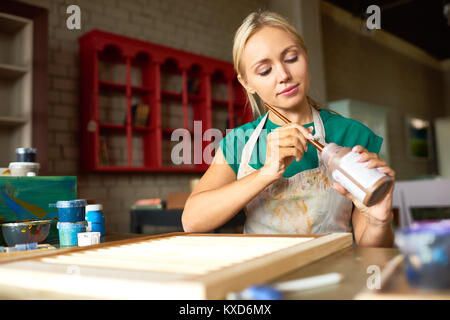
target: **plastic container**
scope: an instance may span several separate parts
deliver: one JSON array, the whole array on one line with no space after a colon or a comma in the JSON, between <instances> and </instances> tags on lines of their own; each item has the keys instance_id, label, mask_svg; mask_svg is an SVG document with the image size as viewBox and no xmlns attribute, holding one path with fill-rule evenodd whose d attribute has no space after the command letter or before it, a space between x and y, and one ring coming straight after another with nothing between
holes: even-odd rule
<instances>
[{"instance_id":1,"label":"plastic container","mask_svg":"<svg viewBox=\"0 0 450 320\"><path fill-rule=\"evenodd\" d=\"M88 226L87 231L90 232L100 232L102 238L105 234L105 219L104 215L102 211L104 207L100 204L93 204L91 205L87 205L86 208L86 218L85 218L88 223Z\"/></svg>"},{"instance_id":2,"label":"plastic container","mask_svg":"<svg viewBox=\"0 0 450 320\"><path fill-rule=\"evenodd\" d=\"M59 222L78 222L85 221L85 212L87 201L83 199L76 199L78 200L57 201L56 206L58 210L58 214Z\"/></svg>"},{"instance_id":3,"label":"plastic container","mask_svg":"<svg viewBox=\"0 0 450 320\"><path fill-rule=\"evenodd\" d=\"M367 169L364 163L356 161L359 154L350 150L352 148L341 147L333 143L328 143L322 151L322 155L324 162L328 169L328 173L333 179L344 187L356 198L366 206L370 207L382 200L393 185L393 179L389 176L380 172L375 168Z\"/></svg>"},{"instance_id":4,"label":"plastic container","mask_svg":"<svg viewBox=\"0 0 450 320\"><path fill-rule=\"evenodd\" d=\"M36 156L36 148L17 148L16 151L17 162L35 162Z\"/></svg>"},{"instance_id":5,"label":"plastic container","mask_svg":"<svg viewBox=\"0 0 450 320\"><path fill-rule=\"evenodd\" d=\"M396 232L395 242L405 258L405 268L408 281L412 286L428 289L450 289L450 219L447 220L418 222L414 223L408 228Z\"/></svg>"},{"instance_id":6,"label":"plastic container","mask_svg":"<svg viewBox=\"0 0 450 320\"><path fill-rule=\"evenodd\" d=\"M30 162L11 162L9 165L9 169L11 173L12 176L34 176L38 175L40 167L40 163Z\"/></svg>"},{"instance_id":7,"label":"plastic container","mask_svg":"<svg viewBox=\"0 0 450 320\"><path fill-rule=\"evenodd\" d=\"M81 232L77 234L78 240L78 246L86 246L98 244L100 243L100 232Z\"/></svg>"},{"instance_id":8,"label":"plastic container","mask_svg":"<svg viewBox=\"0 0 450 320\"><path fill-rule=\"evenodd\" d=\"M70 247L78 245L78 233L84 232L86 231L87 223L85 220L80 222L74 222L76 223L68 222L58 222L57 227L59 231L59 237L60 247Z\"/></svg>"}]
</instances>

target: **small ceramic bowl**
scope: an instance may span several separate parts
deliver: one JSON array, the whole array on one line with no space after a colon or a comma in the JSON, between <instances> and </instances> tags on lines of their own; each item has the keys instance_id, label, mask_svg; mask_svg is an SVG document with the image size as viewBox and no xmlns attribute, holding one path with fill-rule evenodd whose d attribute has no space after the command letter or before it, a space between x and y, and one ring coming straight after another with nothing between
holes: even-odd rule
<instances>
[{"instance_id":1,"label":"small ceramic bowl","mask_svg":"<svg viewBox=\"0 0 450 320\"><path fill-rule=\"evenodd\" d=\"M3 236L5 241L8 246L14 246L17 244L24 244L37 242L38 243L45 241L49 233L52 220L25 220L27 221L10 222L1 224Z\"/></svg>"}]
</instances>

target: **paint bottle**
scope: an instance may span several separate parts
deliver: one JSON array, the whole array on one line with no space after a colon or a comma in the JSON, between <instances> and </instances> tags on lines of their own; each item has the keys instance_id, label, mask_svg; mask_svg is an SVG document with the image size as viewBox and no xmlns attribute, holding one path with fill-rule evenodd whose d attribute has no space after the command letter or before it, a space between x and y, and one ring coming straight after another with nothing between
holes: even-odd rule
<instances>
[{"instance_id":1,"label":"paint bottle","mask_svg":"<svg viewBox=\"0 0 450 320\"><path fill-rule=\"evenodd\" d=\"M87 231L90 232L100 232L102 238L105 234L105 219L104 215L102 211L104 207L100 204L92 204L86 206L86 213L85 218L88 224Z\"/></svg>"},{"instance_id":2,"label":"paint bottle","mask_svg":"<svg viewBox=\"0 0 450 320\"><path fill-rule=\"evenodd\" d=\"M380 172L375 168L370 169L365 167L365 163L357 162L359 153L354 152L349 148L339 146L334 143L328 143L323 149L321 153L325 164L328 169L328 174L337 182L349 191L352 195L366 206L370 207L382 200L390 189L393 183L393 179L385 174Z\"/></svg>"}]
</instances>

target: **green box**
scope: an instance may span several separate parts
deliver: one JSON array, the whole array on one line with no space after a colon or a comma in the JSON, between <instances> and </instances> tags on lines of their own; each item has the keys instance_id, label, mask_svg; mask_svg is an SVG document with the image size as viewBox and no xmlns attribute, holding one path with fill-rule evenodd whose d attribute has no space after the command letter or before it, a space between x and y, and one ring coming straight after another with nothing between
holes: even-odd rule
<instances>
[{"instance_id":1,"label":"green box","mask_svg":"<svg viewBox=\"0 0 450 320\"><path fill-rule=\"evenodd\" d=\"M52 240L58 237L56 226L57 210L56 206L50 207L50 204L54 204L60 200L70 200L77 199L77 176L46 176L24 177L0 176L0 223L4 222L30 220L55 219L55 221L52 225L48 240ZM4 240L2 235L1 240Z\"/></svg>"}]
</instances>

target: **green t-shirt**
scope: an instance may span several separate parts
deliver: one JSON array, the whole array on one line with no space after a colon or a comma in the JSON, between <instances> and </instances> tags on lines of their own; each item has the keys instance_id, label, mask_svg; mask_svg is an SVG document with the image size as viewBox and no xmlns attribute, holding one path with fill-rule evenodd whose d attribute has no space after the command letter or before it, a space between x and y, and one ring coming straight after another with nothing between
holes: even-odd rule
<instances>
[{"instance_id":1,"label":"green t-shirt","mask_svg":"<svg viewBox=\"0 0 450 320\"><path fill-rule=\"evenodd\" d=\"M321 110L320 114L325 130L325 139L327 143L333 142L340 146L349 147L360 145L364 147L370 152L379 153L383 139L372 132L368 127L357 121L332 113L327 110ZM228 131L226 135L220 142L220 147L224 155L227 162L237 175L244 146L264 116L264 114L252 122L247 123L241 126ZM266 154L266 144L267 134L280 126L272 122L267 118L266 122L253 150L250 160L249 165L257 170L264 165ZM318 167L318 159L316 149L309 143L308 149L300 161L294 160L285 170L283 177L289 178L300 172ZM313 126L313 136L315 133L314 122L304 125L305 128Z\"/></svg>"}]
</instances>

